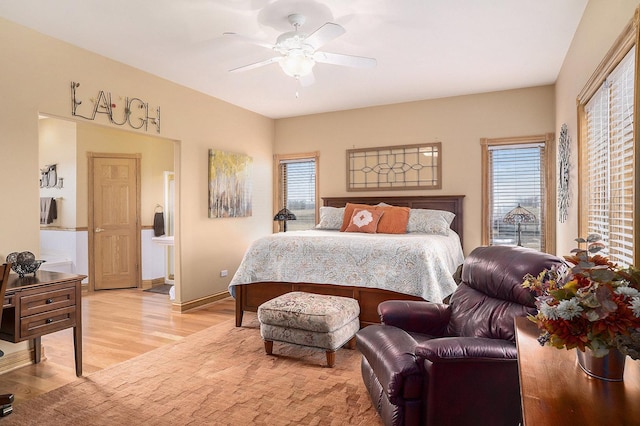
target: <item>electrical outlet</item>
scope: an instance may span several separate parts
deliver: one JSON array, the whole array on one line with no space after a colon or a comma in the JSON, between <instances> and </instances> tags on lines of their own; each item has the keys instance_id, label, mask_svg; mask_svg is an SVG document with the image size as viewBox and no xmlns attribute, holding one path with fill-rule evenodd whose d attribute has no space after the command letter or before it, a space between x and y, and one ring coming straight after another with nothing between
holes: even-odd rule
<instances>
[{"instance_id":1,"label":"electrical outlet","mask_svg":"<svg viewBox=\"0 0 640 426\"><path fill-rule=\"evenodd\" d=\"M228 270L221 270L220 273L220 277L226 277L228 274Z\"/></svg>"}]
</instances>

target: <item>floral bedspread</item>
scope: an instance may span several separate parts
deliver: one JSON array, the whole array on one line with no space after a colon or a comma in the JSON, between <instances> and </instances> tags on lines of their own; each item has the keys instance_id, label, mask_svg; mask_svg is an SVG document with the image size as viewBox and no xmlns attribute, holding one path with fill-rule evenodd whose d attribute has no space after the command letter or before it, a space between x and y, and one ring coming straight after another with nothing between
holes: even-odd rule
<instances>
[{"instance_id":1,"label":"floral bedspread","mask_svg":"<svg viewBox=\"0 0 640 426\"><path fill-rule=\"evenodd\" d=\"M319 283L379 288L420 297L428 301L440 302L455 290L456 285L451 275L463 261L464 257L458 235L451 231L448 236L420 234L366 234L321 230L309 230L273 234L255 241L251 244L229 286L229 292L235 297L234 286L257 282L296 282Z\"/></svg>"}]
</instances>

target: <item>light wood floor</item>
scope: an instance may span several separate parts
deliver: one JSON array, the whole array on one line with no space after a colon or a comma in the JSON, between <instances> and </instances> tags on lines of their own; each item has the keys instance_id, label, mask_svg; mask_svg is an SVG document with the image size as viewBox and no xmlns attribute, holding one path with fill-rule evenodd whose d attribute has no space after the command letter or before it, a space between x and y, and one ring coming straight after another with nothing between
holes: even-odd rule
<instances>
[{"instance_id":1,"label":"light wood floor","mask_svg":"<svg viewBox=\"0 0 640 426\"><path fill-rule=\"evenodd\" d=\"M167 295L147 292L137 289L124 290L108 290L89 293L84 292L82 300L83 368L83 375L87 375L172 342L221 322L235 318L235 302L231 297L185 313L174 312ZM41 337L44 348L42 363L28 366L0 375L0 393L14 393L16 403L55 389L76 379L75 373L72 328Z\"/></svg>"}]
</instances>

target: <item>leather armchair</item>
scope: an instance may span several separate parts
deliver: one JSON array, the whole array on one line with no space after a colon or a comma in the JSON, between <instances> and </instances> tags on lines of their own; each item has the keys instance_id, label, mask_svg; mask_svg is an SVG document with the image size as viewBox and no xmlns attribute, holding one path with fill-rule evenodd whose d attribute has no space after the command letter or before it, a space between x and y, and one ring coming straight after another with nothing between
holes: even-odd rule
<instances>
[{"instance_id":1,"label":"leather armchair","mask_svg":"<svg viewBox=\"0 0 640 426\"><path fill-rule=\"evenodd\" d=\"M449 305L422 301L385 301L378 308L382 324L365 327L357 333L357 347L363 355L361 365L363 380L371 398L385 425L504 425L517 426L521 421L521 413L514 317L535 313L534 295L520 286L526 273L537 274L545 269L564 265L563 261L555 256L520 247L492 246L476 248L465 260L462 270L462 281L452 296Z\"/></svg>"}]
</instances>

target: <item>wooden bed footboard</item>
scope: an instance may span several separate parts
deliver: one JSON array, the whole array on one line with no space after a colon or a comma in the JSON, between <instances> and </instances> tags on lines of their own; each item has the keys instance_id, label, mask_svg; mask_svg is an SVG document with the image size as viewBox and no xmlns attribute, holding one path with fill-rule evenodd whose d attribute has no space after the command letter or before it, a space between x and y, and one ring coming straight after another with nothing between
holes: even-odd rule
<instances>
[{"instance_id":1,"label":"wooden bed footboard","mask_svg":"<svg viewBox=\"0 0 640 426\"><path fill-rule=\"evenodd\" d=\"M241 327L244 311L256 312L259 305L274 298L292 291L301 291L319 294L349 297L356 299L360 306L360 327L381 322L377 310L378 304L386 300L423 300L422 298L381 289L334 285L330 284L296 283L270 282L260 282L235 286L236 308L236 326Z\"/></svg>"}]
</instances>

